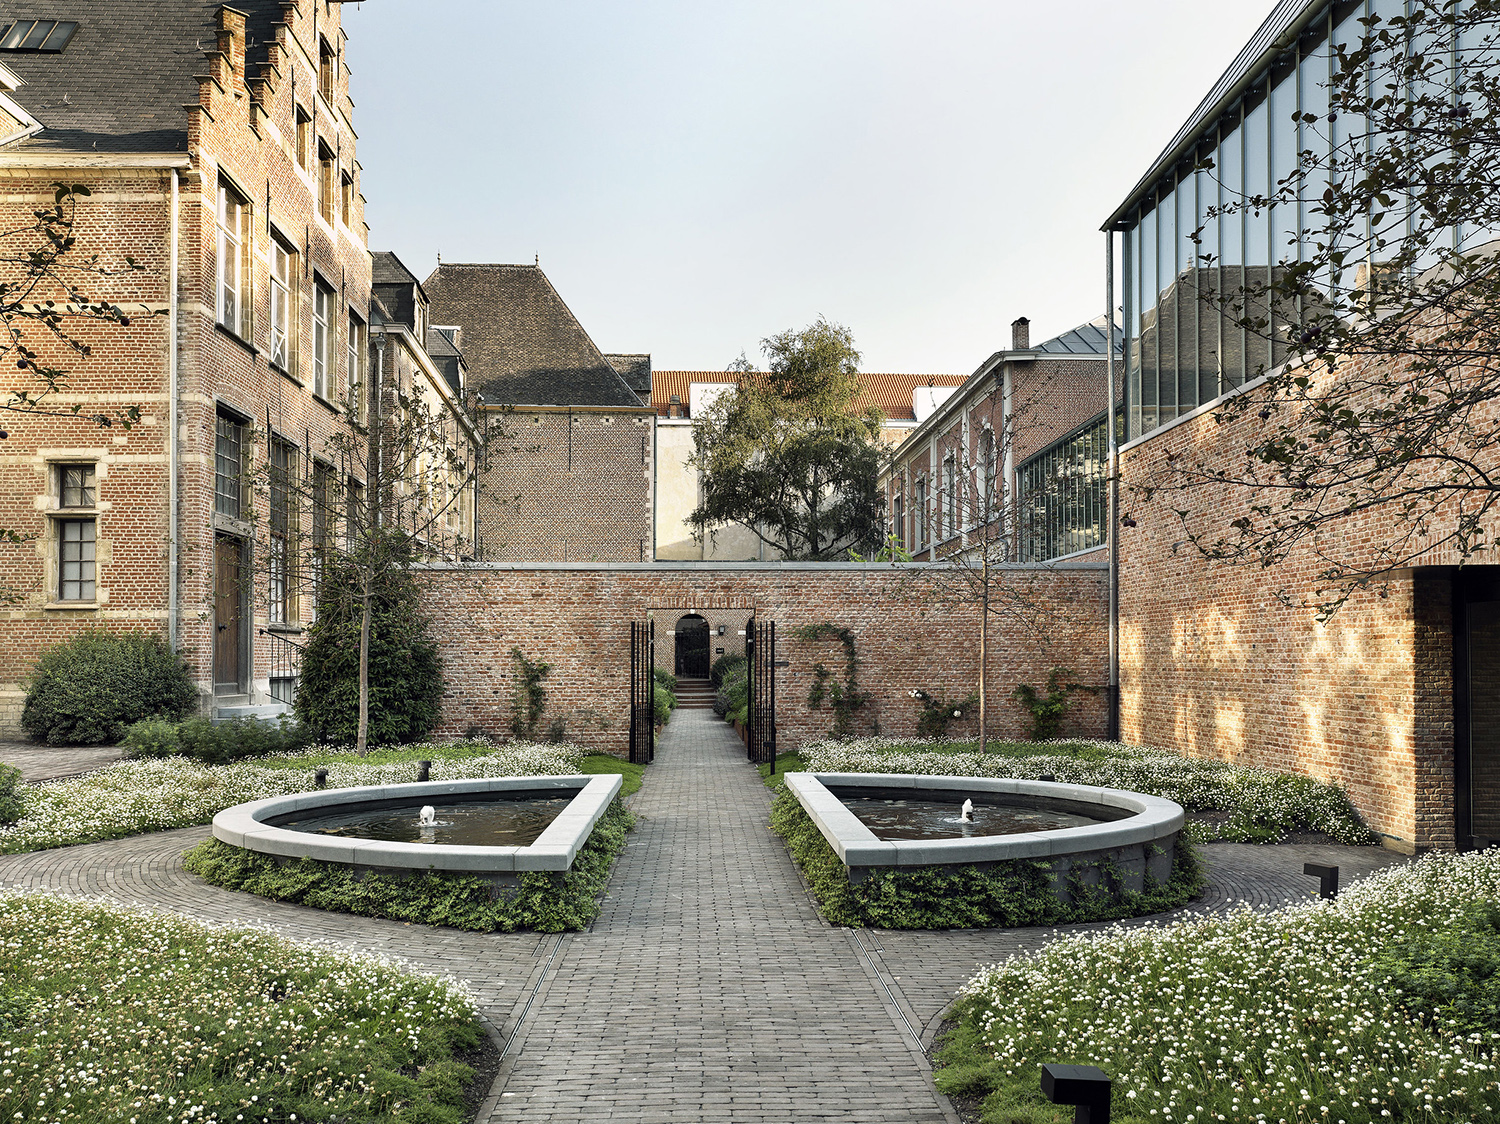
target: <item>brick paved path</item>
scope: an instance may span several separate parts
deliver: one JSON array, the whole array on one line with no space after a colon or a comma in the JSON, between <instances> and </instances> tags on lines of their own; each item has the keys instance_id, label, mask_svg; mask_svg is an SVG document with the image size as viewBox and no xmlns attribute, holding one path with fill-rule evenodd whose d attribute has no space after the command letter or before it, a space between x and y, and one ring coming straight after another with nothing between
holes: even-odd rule
<instances>
[{"instance_id":1,"label":"brick paved path","mask_svg":"<svg viewBox=\"0 0 1500 1124\"><path fill-rule=\"evenodd\" d=\"M740 741L708 712L677 712L633 806L641 821L614 873L599 921L588 932L563 936L475 934L324 913L219 890L184 873L179 853L208 833L196 828L24 855L0 856L0 880L145 904L212 920L250 920L300 938L381 951L468 981L507 1054L481 1119L491 1124L516 1121L957 1121L950 1105L934 1092L923 1053L956 989L979 966L1046 943L1054 930L987 930L916 933L833 929L821 921L781 843L766 826L767 791L745 762ZM1345 881L1401 859L1377 849L1213 845L1205 850L1214 887L1194 909L1219 910L1241 898L1263 908L1306 897L1313 884L1300 870L1309 857L1340 863Z\"/></svg>"},{"instance_id":2,"label":"brick paved path","mask_svg":"<svg viewBox=\"0 0 1500 1124\"><path fill-rule=\"evenodd\" d=\"M22 742L0 742L0 762L20 768L23 781L31 782L75 776L98 770L118 762L122 757L122 749L117 746L55 747Z\"/></svg>"}]
</instances>

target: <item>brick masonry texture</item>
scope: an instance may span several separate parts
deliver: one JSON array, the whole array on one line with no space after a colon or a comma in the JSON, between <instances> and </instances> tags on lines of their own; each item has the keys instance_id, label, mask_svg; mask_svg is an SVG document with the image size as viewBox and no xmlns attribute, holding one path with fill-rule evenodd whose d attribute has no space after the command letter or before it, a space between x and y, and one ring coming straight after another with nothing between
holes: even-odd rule
<instances>
[{"instance_id":1,"label":"brick masonry texture","mask_svg":"<svg viewBox=\"0 0 1500 1124\"><path fill-rule=\"evenodd\" d=\"M1187 420L1121 452L1121 511L1139 525L1120 529L1120 674L1122 739L1311 776L1343 785L1367 821L1394 847L1405 850L1454 847L1452 589L1442 572L1405 571L1354 595L1330 621L1321 624L1303 603L1317 596L1322 561L1301 549L1273 569L1208 562L1187 538L1190 531L1221 537L1248 504L1248 493L1230 484L1207 484L1185 492L1166 486L1174 462L1221 464L1232 472L1243 462L1244 426L1254 424L1253 416L1222 426L1209 414ZM1389 539L1388 516L1376 511L1323 532L1316 545L1325 552L1370 557Z\"/></svg>"},{"instance_id":2,"label":"brick masonry texture","mask_svg":"<svg viewBox=\"0 0 1500 1124\"><path fill-rule=\"evenodd\" d=\"M853 631L859 660L858 686L873 697L854 717L857 734L913 735L919 710L908 691L919 687L947 698L962 697L978 686L978 611L972 604L945 609L935 598L933 572L919 566L749 563L723 566L687 565L433 568L422 574L448 681L440 733L460 736L473 726L497 735L508 731L514 676L510 649L552 664L544 724L562 717L569 739L604 752L624 754L628 732L629 621L654 618L658 667L673 669L671 634L683 614L703 614L715 634L710 647L742 652L745 623L752 614L777 624L778 656L791 664L777 673L777 711L780 745L787 749L832 731L832 713L806 702L820 662L842 681L844 654L839 641L799 641L791 634L800 626L825 622ZM1024 735L1030 718L1010 694L1020 682L1041 686L1052 666L1067 666L1083 683L1104 684L1107 649L1103 566L1067 565L999 568L996 581L1024 610L991 622L989 684L992 735L1014 738ZM1064 733L1090 737L1103 735L1104 696L1079 694L1069 713ZM954 736L974 736L977 723L971 717L949 728Z\"/></svg>"}]
</instances>

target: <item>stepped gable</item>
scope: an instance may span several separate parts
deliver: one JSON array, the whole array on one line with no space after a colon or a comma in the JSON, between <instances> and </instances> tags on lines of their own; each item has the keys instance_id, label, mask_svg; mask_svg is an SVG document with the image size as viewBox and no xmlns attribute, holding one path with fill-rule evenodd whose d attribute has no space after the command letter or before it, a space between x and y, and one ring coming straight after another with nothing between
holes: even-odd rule
<instances>
[{"instance_id":1,"label":"stepped gable","mask_svg":"<svg viewBox=\"0 0 1500 1124\"><path fill-rule=\"evenodd\" d=\"M430 299L433 323L461 327L462 349L473 379L488 401L523 406L595 406L640 407L645 404L594 343L539 267L522 265L442 263L423 284Z\"/></svg>"}]
</instances>

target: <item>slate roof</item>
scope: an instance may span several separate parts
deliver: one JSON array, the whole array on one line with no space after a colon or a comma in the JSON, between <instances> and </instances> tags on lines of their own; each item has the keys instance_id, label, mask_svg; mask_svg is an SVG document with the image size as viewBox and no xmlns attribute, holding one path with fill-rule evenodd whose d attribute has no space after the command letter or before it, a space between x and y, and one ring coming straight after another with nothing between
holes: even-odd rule
<instances>
[{"instance_id":1,"label":"slate roof","mask_svg":"<svg viewBox=\"0 0 1500 1124\"><path fill-rule=\"evenodd\" d=\"M1102 316L1059 335L1039 345L1036 349L1046 354L1063 355L1084 355L1101 356L1105 354L1106 344L1105 336L1106 318ZM1115 341L1115 352L1120 355L1123 344L1121 334L1117 326Z\"/></svg>"},{"instance_id":2,"label":"slate roof","mask_svg":"<svg viewBox=\"0 0 1500 1124\"><path fill-rule=\"evenodd\" d=\"M433 323L462 326L463 352L472 375L471 384L479 386L488 401L519 405L640 407L643 403L599 350L538 267L523 265L441 263L425 282Z\"/></svg>"},{"instance_id":3,"label":"slate roof","mask_svg":"<svg viewBox=\"0 0 1500 1124\"><path fill-rule=\"evenodd\" d=\"M887 420L915 422L912 393L916 388L929 386L958 387L965 381L965 376L942 374L886 373L861 372L858 376L862 389L855 402L856 408L863 409L872 404L878 407ZM658 416L668 417L671 395L678 395L685 408L689 403L689 388L692 383L736 383L739 377L735 372L719 371L653 371L651 375L651 397Z\"/></svg>"},{"instance_id":4,"label":"slate roof","mask_svg":"<svg viewBox=\"0 0 1500 1124\"><path fill-rule=\"evenodd\" d=\"M5 152L152 153L187 151L187 104L197 104L199 86L193 75L208 73L204 50L215 49L218 3L207 0L18 0L3 7L0 31L18 19L63 19L79 21L78 30L62 53L0 52L0 61L26 83L10 96L46 126L39 134L7 146ZM283 16L277 0L236 0L233 6L247 14L247 35L260 45L272 38L272 24ZM253 75L265 61L265 47L251 50L246 70Z\"/></svg>"},{"instance_id":5,"label":"slate roof","mask_svg":"<svg viewBox=\"0 0 1500 1124\"><path fill-rule=\"evenodd\" d=\"M453 343L446 332L430 327L427 331L425 347L428 354L435 357L458 357L463 354Z\"/></svg>"},{"instance_id":6,"label":"slate roof","mask_svg":"<svg viewBox=\"0 0 1500 1124\"><path fill-rule=\"evenodd\" d=\"M650 397L652 380L651 365L651 358L649 354L605 354L605 359L620 375L635 393L644 401Z\"/></svg>"}]
</instances>

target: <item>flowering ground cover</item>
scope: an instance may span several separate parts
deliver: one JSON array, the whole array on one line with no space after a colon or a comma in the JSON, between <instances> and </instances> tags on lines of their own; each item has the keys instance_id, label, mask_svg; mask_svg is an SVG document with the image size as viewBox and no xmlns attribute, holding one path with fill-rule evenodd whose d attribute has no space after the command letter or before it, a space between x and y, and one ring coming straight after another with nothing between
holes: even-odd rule
<instances>
[{"instance_id":1,"label":"flowering ground cover","mask_svg":"<svg viewBox=\"0 0 1500 1124\"><path fill-rule=\"evenodd\" d=\"M1343 844L1364 845L1378 842L1341 788L1308 778L1214 760L1187 758L1167 751L1102 741L1075 741L1047 743L990 743L989 752L980 755L972 742L865 738L843 741L825 741L804 746L800 752L807 770L817 772L879 772L1037 779L1048 774L1060 781L1124 789L1158 796L1178 802L1191 814L1184 834L1193 841L1274 842L1297 830L1320 831Z\"/></svg>"},{"instance_id":2,"label":"flowering ground cover","mask_svg":"<svg viewBox=\"0 0 1500 1124\"><path fill-rule=\"evenodd\" d=\"M1113 1119L1124 1124L1323 1121L1329 1124L1372 1124L1393 1120L1493 1122L1500 1114L1500 851L1430 856L1408 867L1392 868L1348 888L1339 898L1261 914L1246 910L1222 917L1066 936L1035 954L983 969L964 986L953 1011L957 1022L939 1051L938 1087L949 1094L982 1096L986 1124L1068 1120L1073 1111L1044 1104L1039 1094L1039 1066L1047 1061L1097 1065L1114 1078Z\"/></svg>"},{"instance_id":3,"label":"flowering ground cover","mask_svg":"<svg viewBox=\"0 0 1500 1124\"><path fill-rule=\"evenodd\" d=\"M431 779L528 775L578 774L588 765L585 749L567 744L556 745L459 743L377 751L364 758L323 750L294 756L253 758L226 765L204 765L181 757L129 760L88 776L17 789L23 812L18 822L0 827L0 853L31 851L208 823L218 811L242 802L312 789L314 768L328 768L327 786L344 787L415 780L415 760L431 759Z\"/></svg>"},{"instance_id":4,"label":"flowering ground cover","mask_svg":"<svg viewBox=\"0 0 1500 1124\"><path fill-rule=\"evenodd\" d=\"M457 981L413 972L378 958L301 946L269 934L42 894L0 892L0 1118L41 1124L291 1124L459 1123L468 1119L463 1093L474 1072L456 1057L482 1041L472 998Z\"/></svg>"}]
</instances>

